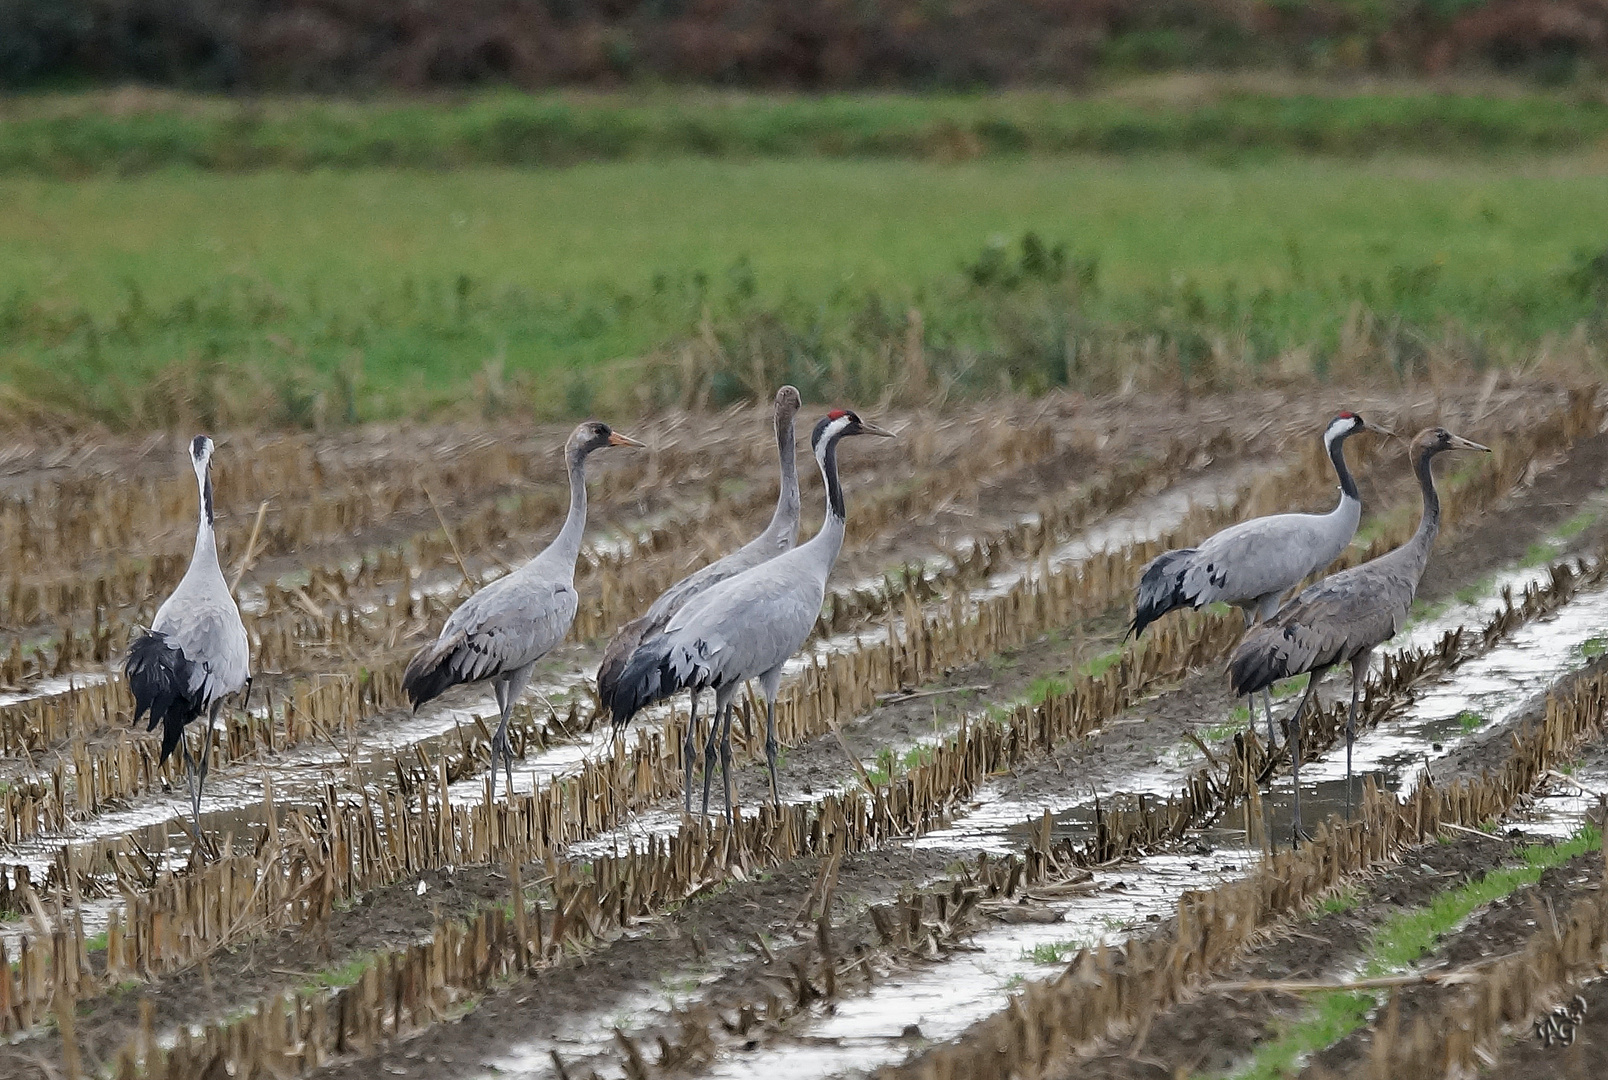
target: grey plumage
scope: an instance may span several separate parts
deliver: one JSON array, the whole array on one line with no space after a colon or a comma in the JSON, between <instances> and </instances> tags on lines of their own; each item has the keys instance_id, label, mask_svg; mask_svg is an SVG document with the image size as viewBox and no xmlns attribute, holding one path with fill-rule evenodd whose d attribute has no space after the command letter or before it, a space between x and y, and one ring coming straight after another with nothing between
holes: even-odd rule
<instances>
[{"instance_id":1,"label":"grey plumage","mask_svg":"<svg viewBox=\"0 0 1608 1080\"><path fill-rule=\"evenodd\" d=\"M1131 631L1136 636L1166 613L1182 607L1199 608L1218 601L1241 607L1247 627L1274 614L1281 597L1304 579L1330 565L1351 541L1360 520L1361 497L1344 457L1344 440L1363 430L1391 434L1350 412L1341 412L1326 427L1322 439L1342 489L1337 507L1325 514L1286 513L1243 521L1220 531L1196 547L1169 551L1157 556L1141 573ZM1270 701L1264 696L1270 742L1275 738Z\"/></svg>"},{"instance_id":2,"label":"grey plumage","mask_svg":"<svg viewBox=\"0 0 1608 1080\"><path fill-rule=\"evenodd\" d=\"M609 713L617 730L626 726L640 705L626 712L616 700L616 689L632 654L645 642L661 634L671 619L689 600L711 587L790 550L796 543L800 520L800 500L796 461L795 418L802 401L797 389L787 384L777 390L774 405L774 426L779 459L779 493L773 515L765 530L738 550L699 569L661 594L644 614L620 627L606 647L597 674L600 709ZM684 803L690 813L692 776L697 728L698 690L693 689L684 746Z\"/></svg>"},{"instance_id":3,"label":"grey plumage","mask_svg":"<svg viewBox=\"0 0 1608 1080\"><path fill-rule=\"evenodd\" d=\"M1320 581L1306 589L1265 623L1251 631L1237 648L1230 661L1231 684L1236 694L1252 694L1284 678L1310 672L1310 680L1292 718L1290 741L1295 782L1295 829L1299 832L1300 715L1322 675L1335 665L1349 663L1352 669L1352 696L1347 725L1347 786L1349 803L1352 750L1357 702L1373 649L1396 634L1405 623L1439 526L1440 506L1430 465L1436 454L1453 449L1488 451L1487 447L1453 435L1441 427L1423 430L1412 442L1412 459L1423 497L1423 511L1419 527L1407 542L1384 555Z\"/></svg>"},{"instance_id":4,"label":"grey plumage","mask_svg":"<svg viewBox=\"0 0 1608 1080\"><path fill-rule=\"evenodd\" d=\"M611 714L616 727L624 726L632 717L614 708L615 689L633 651L645 641L662 632L672 616L692 598L716 584L764 562L794 547L800 523L800 498L796 464L795 419L801 400L798 390L790 385L778 389L774 405L774 426L780 466L779 494L771 520L761 533L738 550L701 568L663 592L643 614L620 627L606 646L597 675L600 705Z\"/></svg>"},{"instance_id":5,"label":"grey plumage","mask_svg":"<svg viewBox=\"0 0 1608 1080\"><path fill-rule=\"evenodd\" d=\"M208 716L207 734L203 737L199 765L184 746L196 840L200 840L199 811L201 794L208 768L210 733L224 699L247 688L251 679L249 641L236 603L219 564L214 527L213 492L210 471L214 446L211 439L200 434L191 441L189 453L198 482L200 505L197 535L190 565L174 592L159 607L149 630L131 645L124 672L135 700L135 724L149 712L148 730L164 726L160 762L164 762L183 741L183 728L204 713Z\"/></svg>"},{"instance_id":6,"label":"grey plumage","mask_svg":"<svg viewBox=\"0 0 1608 1080\"><path fill-rule=\"evenodd\" d=\"M611 430L606 424L590 421L579 425L566 443L565 458L571 493L569 511L563 526L551 544L523 566L477 591L450 615L437 640L416 652L403 674L403 685L415 709L456 685L490 680L498 703L500 722L492 743L492 792L494 796L499 757L512 790L512 756L506 732L514 703L525 687L535 663L564 639L577 611L574 570L585 528L586 506L585 457L604 446L642 446L639 442Z\"/></svg>"},{"instance_id":7,"label":"grey plumage","mask_svg":"<svg viewBox=\"0 0 1608 1080\"><path fill-rule=\"evenodd\" d=\"M706 813L716 745L720 751L728 819L733 817L730 778L731 701L739 687L749 678L757 678L768 707L766 748L773 798L777 802L775 701L784 664L804 645L819 615L827 579L839 553L845 529L845 510L837 469L836 446L843 437L892 434L862 422L853 412L833 410L814 427L811 443L827 490L827 513L820 530L810 541L704 590L672 616L664 631L635 650L616 688L616 708L629 715L645 704L683 689L716 691L715 713L705 751L704 809Z\"/></svg>"}]
</instances>

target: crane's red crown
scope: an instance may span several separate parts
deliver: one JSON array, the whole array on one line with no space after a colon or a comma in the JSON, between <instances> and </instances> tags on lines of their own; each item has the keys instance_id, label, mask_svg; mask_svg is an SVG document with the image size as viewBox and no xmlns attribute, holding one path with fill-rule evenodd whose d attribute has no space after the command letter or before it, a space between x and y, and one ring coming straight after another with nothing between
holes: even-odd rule
<instances>
[{"instance_id":1,"label":"crane's red crown","mask_svg":"<svg viewBox=\"0 0 1608 1080\"><path fill-rule=\"evenodd\" d=\"M1349 411L1341 411L1336 418L1343 419L1355 419L1355 414Z\"/></svg>"},{"instance_id":2,"label":"crane's red crown","mask_svg":"<svg viewBox=\"0 0 1608 1080\"><path fill-rule=\"evenodd\" d=\"M828 419L834 421L847 415L846 410L839 408L831 410L828 414Z\"/></svg>"}]
</instances>

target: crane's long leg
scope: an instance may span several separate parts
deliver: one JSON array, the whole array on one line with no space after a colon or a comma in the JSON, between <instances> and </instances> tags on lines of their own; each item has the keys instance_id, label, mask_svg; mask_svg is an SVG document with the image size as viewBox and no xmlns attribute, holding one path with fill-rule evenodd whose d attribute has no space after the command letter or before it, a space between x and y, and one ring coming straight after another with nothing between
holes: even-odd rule
<instances>
[{"instance_id":1,"label":"crane's long leg","mask_svg":"<svg viewBox=\"0 0 1608 1080\"><path fill-rule=\"evenodd\" d=\"M692 789L696 749L698 691L694 689L689 692L690 700L690 712L683 746L684 760L684 805L686 813L690 816L692 805Z\"/></svg>"},{"instance_id":2,"label":"crane's long leg","mask_svg":"<svg viewBox=\"0 0 1608 1080\"><path fill-rule=\"evenodd\" d=\"M187 741L181 732L180 742L184 757L187 791L190 797L192 814L191 827L192 838L198 846L202 843L199 821L200 794L197 782L198 768Z\"/></svg>"},{"instance_id":3,"label":"crane's long leg","mask_svg":"<svg viewBox=\"0 0 1608 1080\"><path fill-rule=\"evenodd\" d=\"M1314 671L1309 676L1308 684L1292 718L1289 739L1289 748L1291 752L1292 768L1293 803L1292 845L1297 847L1306 836L1302 826L1300 807L1300 784L1299 771L1301 756L1301 717L1308 701L1312 696L1322 672Z\"/></svg>"},{"instance_id":4,"label":"crane's long leg","mask_svg":"<svg viewBox=\"0 0 1608 1080\"><path fill-rule=\"evenodd\" d=\"M1241 609L1247 633L1260 617L1264 619L1273 614L1277 606L1277 595L1273 595L1271 602L1266 597L1258 599L1256 607L1245 607ZM1264 688L1263 693L1264 707L1268 731L1268 750L1270 754L1276 747L1275 727L1271 709L1270 689ZM1254 700L1247 703L1251 711L1251 729L1254 733Z\"/></svg>"},{"instance_id":5,"label":"crane's long leg","mask_svg":"<svg viewBox=\"0 0 1608 1080\"><path fill-rule=\"evenodd\" d=\"M500 711L500 722L492 741L491 754L491 768L492 798L495 799L496 768L499 754L502 760L509 796L513 794L512 765L512 753L508 730L513 706L526 687L535 662L533 661L507 673L493 682Z\"/></svg>"},{"instance_id":6,"label":"crane's long leg","mask_svg":"<svg viewBox=\"0 0 1608 1080\"><path fill-rule=\"evenodd\" d=\"M490 745L490 799L495 802L499 759L506 742L506 731L511 713L511 698L507 677L498 677L492 684L499 711L499 723ZM510 775L509 789L512 786Z\"/></svg>"},{"instance_id":7,"label":"crane's long leg","mask_svg":"<svg viewBox=\"0 0 1608 1080\"><path fill-rule=\"evenodd\" d=\"M735 835L736 821L733 803L733 792L730 768L732 754L730 738L733 706L728 700L723 708L724 717L721 726L720 755L726 814L729 827Z\"/></svg>"},{"instance_id":8,"label":"crane's long leg","mask_svg":"<svg viewBox=\"0 0 1608 1080\"><path fill-rule=\"evenodd\" d=\"M779 746L776 727L775 706L780 684L781 668L779 667L773 671L765 673L760 680L767 707L766 751L773 805L780 812L780 804L777 765Z\"/></svg>"},{"instance_id":9,"label":"crane's long leg","mask_svg":"<svg viewBox=\"0 0 1608 1080\"><path fill-rule=\"evenodd\" d=\"M1346 819L1350 820L1352 809L1352 761L1357 709L1360 693L1365 680L1371 656L1371 651L1352 658L1352 693L1346 728Z\"/></svg>"},{"instance_id":10,"label":"crane's long leg","mask_svg":"<svg viewBox=\"0 0 1608 1080\"><path fill-rule=\"evenodd\" d=\"M716 703L704 749L702 803L701 814L707 819L712 779L714 774L723 708L717 691Z\"/></svg>"}]
</instances>

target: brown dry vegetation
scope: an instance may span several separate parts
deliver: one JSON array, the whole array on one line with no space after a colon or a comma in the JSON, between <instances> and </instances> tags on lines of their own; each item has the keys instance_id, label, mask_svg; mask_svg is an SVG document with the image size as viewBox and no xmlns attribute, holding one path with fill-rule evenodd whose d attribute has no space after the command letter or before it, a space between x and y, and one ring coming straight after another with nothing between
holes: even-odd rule
<instances>
[{"instance_id":1,"label":"brown dry vegetation","mask_svg":"<svg viewBox=\"0 0 1608 1080\"><path fill-rule=\"evenodd\" d=\"M487 694L465 689L413 720L396 686L400 664L468 590L431 498L477 580L537 550L561 511L556 426L507 434L473 426L351 429L334 435L222 436L217 479L225 564L238 569L267 711L231 718L214 737L205 824L217 847L205 857L177 841L182 781L127 724L132 705L118 677L97 682L184 567L194 492L175 440L74 435L10 449L0 474L1 621L0 714L0 903L11 916L0 975L0 1074L36 1077L104 1068L129 1075L472 1075L525 1040L565 1039L649 989L694 978L674 1013L629 1021L613 1043L565 1052L570 1075L695 1076L714 1062L802 1039L825 1011L876 995L891 977L949 965L974 934L1005 919L1049 918L1067 897L1101 894L1118 868L1198 845L1202 829L1261 805L1260 779L1288 768L1254 736L1215 732L1229 707L1214 682L1238 634L1238 616L1175 617L1135 643L1119 640L1132 579L1150 555L1252 513L1328 504L1332 482L1312 434L1342 404L1402 431L1438 421L1496 447L1491 458L1443 470L1447 525L1424 599L1447 598L1564 525L1601 486L1603 410L1594 388L1497 382L1345 396L1051 397L876 415L902 442L845 454L851 536L818 627L816 660L784 685L784 807L746 814L738 831L675 819L684 711L644 717L625 742L595 731L588 677L601 640L670 582L759 528L775 495L765 417L751 409L668 415L635 432L651 450L599 460L576 634L548 660L515 720L520 789L494 806L485 801ZM1331 823L1299 854L1282 850L1242 878L1180 898L1176 919L1136 934L1122 949L1086 953L965 1035L912 1054L902 1076L1077 1074L1089 1051L1177 1025L1179 1008L1211 1023L1201 986L1267 962L1294 918L1337 886L1433 861L1443 824L1474 828L1522 807L1547 774L1602 740L1604 676L1590 668L1447 767L1409 799L1371 792L1353 824ZM1459 1021L1375 1032L1356 1074L1416 1077L1487 1051L1601 959L1608 923L1598 892L1556 891L1557 937L1511 919L1496 944L1514 955L1422 1012ZM1423 654L1391 657L1369 687L1364 727L1391 723L1459 668L1602 587L1606 527L1573 527L1549 577ZM1050 812L1012 832L1015 855L910 849L907 838L958 822L1002 796L1059 810L1169 754L1187 735L1203 742L1169 798L1107 794L1097 827L1073 840L1056 836ZM1371 516L1354 560L1399 543L1413 526L1415 495L1394 444L1358 440L1351 450ZM737 737L740 806L764 803L760 737L746 708ZM884 748L900 756L925 728L943 741L861 787L833 728L870 764ZM1244 1031L1287 1005L1243 996L1223 1006ZM1106 527L1116 539L1105 554L1066 558L1056 549ZM1310 727L1311 753L1335 745L1341 713L1329 708ZM1159 508L1191 491L1199 504L1164 518Z\"/></svg>"}]
</instances>

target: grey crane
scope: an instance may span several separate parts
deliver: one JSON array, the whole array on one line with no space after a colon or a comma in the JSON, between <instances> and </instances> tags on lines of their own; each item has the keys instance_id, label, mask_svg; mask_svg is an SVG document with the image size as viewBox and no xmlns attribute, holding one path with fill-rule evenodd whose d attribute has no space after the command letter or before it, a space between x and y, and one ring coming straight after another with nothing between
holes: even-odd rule
<instances>
[{"instance_id":1,"label":"grey crane","mask_svg":"<svg viewBox=\"0 0 1608 1080\"><path fill-rule=\"evenodd\" d=\"M779 494L772 518L765 530L738 550L698 570L662 593L644 614L620 627L606 646L597 675L600 707L612 714L616 729L623 728L635 713L616 709L616 691L631 654L646 641L662 633L672 616L690 600L711 587L791 549L796 542L800 521L800 497L796 465L795 418L802 402L798 389L786 384L776 392L774 406L775 435L780 462ZM692 776L695 748L698 689L690 690L691 711L684 743L685 778L684 791L685 807L690 814Z\"/></svg>"},{"instance_id":2,"label":"grey crane","mask_svg":"<svg viewBox=\"0 0 1608 1080\"><path fill-rule=\"evenodd\" d=\"M491 747L491 792L494 799L499 758L512 792L512 756L507 730L514 702L524 690L535 663L564 639L577 611L577 596L573 585L574 570L584 532L587 506L585 464L588 454L607 446L638 447L644 445L595 420L580 424L566 441L565 458L570 488L570 503L566 520L554 540L526 564L475 592L449 616L437 640L419 650L406 667L402 682L415 710L453 686L490 680L501 716Z\"/></svg>"},{"instance_id":3,"label":"grey crane","mask_svg":"<svg viewBox=\"0 0 1608 1080\"><path fill-rule=\"evenodd\" d=\"M784 664L804 645L819 615L829 574L841 549L845 527L845 505L838 475L837 445L842 438L860 435L892 437L892 433L865 423L854 412L835 408L816 424L810 443L825 482L827 507L822 527L809 541L705 590L674 614L662 633L635 650L618 683L614 715L631 715L644 704L682 690L715 689L715 711L704 755L703 811L706 815L715 750L718 738L728 821L735 825L730 774L731 700L747 679L757 677L767 705L766 751L773 801L779 806L775 704Z\"/></svg>"},{"instance_id":4,"label":"grey crane","mask_svg":"<svg viewBox=\"0 0 1608 1080\"><path fill-rule=\"evenodd\" d=\"M1344 440L1364 430L1390 436L1394 433L1345 410L1328 423L1321 437L1340 484L1340 502L1327 514L1286 513L1243 521L1220 531L1196 547L1166 551L1151 561L1141 573L1130 632L1137 637L1148 625L1172 610L1187 606L1196 609L1220 601L1241 608L1247 629L1276 612L1281 597L1310 575L1328 566L1347 547L1357 530L1361 511L1360 495L1344 456ZM1270 695L1265 689L1263 695L1270 745L1275 741Z\"/></svg>"},{"instance_id":5,"label":"grey crane","mask_svg":"<svg viewBox=\"0 0 1608 1080\"><path fill-rule=\"evenodd\" d=\"M1411 457L1422 494L1423 508L1420 524L1410 540L1384 555L1315 583L1246 636L1232 655L1229 671L1235 693L1249 695L1280 680L1308 672L1311 677L1291 721L1290 745L1294 786L1294 833L1301 837L1299 769L1301 714L1322 676L1334 665L1351 664L1352 694L1346 728L1348 815L1357 703L1374 648L1394 636L1405 623L1438 529L1441 509L1430 465L1436 455L1452 449L1489 452L1489 448L1436 427L1421 431L1412 442Z\"/></svg>"},{"instance_id":6,"label":"grey crane","mask_svg":"<svg viewBox=\"0 0 1608 1080\"><path fill-rule=\"evenodd\" d=\"M135 701L135 724L148 712L147 732L163 725L159 764L166 761L176 747L183 744L195 839L200 844L200 799L208 769L210 734L224 700L239 691L248 694L251 680L249 640L237 606L220 566L214 527L213 486L210 473L215 443L206 435L196 435L188 451L198 484L200 500L199 522L191 562L177 587L158 609L149 629L132 643L125 665L125 676ZM204 712L208 715L206 734L201 741L199 764L183 739L184 728Z\"/></svg>"}]
</instances>

